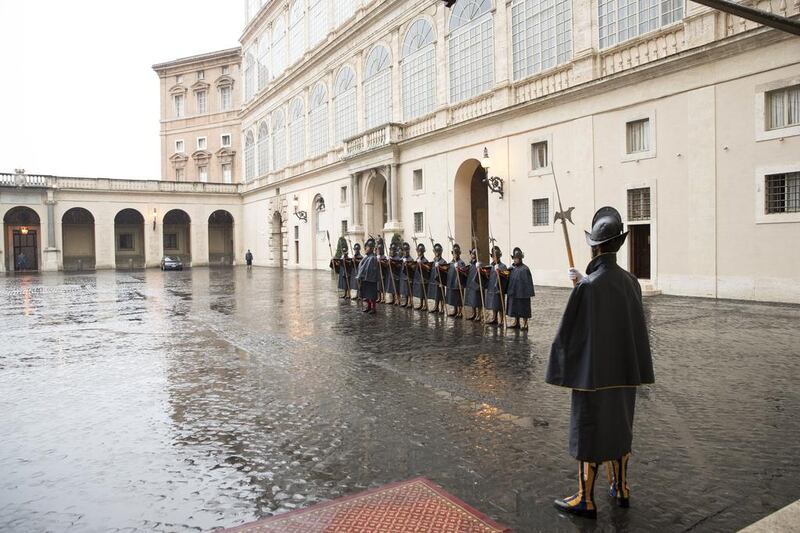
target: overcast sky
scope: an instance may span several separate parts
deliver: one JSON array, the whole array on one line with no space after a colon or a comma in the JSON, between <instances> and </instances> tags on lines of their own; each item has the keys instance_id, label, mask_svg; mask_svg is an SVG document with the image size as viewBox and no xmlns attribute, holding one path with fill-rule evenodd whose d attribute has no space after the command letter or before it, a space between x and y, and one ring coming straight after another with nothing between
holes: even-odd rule
<instances>
[{"instance_id":1,"label":"overcast sky","mask_svg":"<svg viewBox=\"0 0 800 533\"><path fill-rule=\"evenodd\" d=\"M239 0L139 0L135 2L108 0L0 0L0 172L11 172L16 168L24 168L28 173L117 178L159 178L160 166L158 77L150 66L171 59L238 46L237 40L244 26L243 2Z\"/></svg>"}]
</instances>

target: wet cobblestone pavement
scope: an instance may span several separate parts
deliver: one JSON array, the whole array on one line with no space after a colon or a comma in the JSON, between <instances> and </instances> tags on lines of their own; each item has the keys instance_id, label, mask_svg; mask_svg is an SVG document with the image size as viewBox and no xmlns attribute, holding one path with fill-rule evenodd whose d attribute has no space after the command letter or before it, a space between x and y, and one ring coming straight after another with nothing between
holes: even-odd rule
<instances>
[{"instance_id":1,"label":"wet cobblestone pavement","mask_svg":"<svg viewBox=\"0 0 800 533\"><path fill-rule=\"evenodd\" d=\"M566 454L569 392L543 383L548 350L569 292L557 289L538 289L530 332L482 333L481 325L382 306L374 317L358 313L355 304L335 299L334 284L327 273L236 269L0 277L0 531L197 531L229 526L420 474L516 531L733 531L800 498L800 374L798 370L800 307L665 297L646 299L652 338L657 384L639 390L631 471L632 509L613 509L598 485L599 518L596 523L558 516L551 499L574 493L576 463Z\"/></svg>"}]
</instances>

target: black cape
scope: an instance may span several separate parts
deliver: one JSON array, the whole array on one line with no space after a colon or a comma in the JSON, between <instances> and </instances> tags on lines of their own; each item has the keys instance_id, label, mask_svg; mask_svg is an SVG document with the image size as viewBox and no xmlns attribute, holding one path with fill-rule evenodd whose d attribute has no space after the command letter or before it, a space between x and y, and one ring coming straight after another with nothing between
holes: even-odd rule
<instances>
[{"instance_id":1,"label":"black cape","mask_svg":"<svg viewBox=\"0 0 800 533\"><path fill-rule=\"evenodd\" d=\"M479 274L479 265L475 262L471 260L468 274L465 295L465 305L475 308L481 308L482 306L481 290L482 284L480 283L478 278ZM483 289L485 292L485 285L483 285Z\"/></svg>"},{"instance_id":2,"label":"black cape","mask_svg":"<svg viewBox=\"0 0 800 533\"><path fill-rule=\"evenodd\" d=\"M527 265L523 264L510 266L507 291L506 295L510 298L530 298L535 296L535 290L531 273Z\"/></svg>"},{"instance_id":3,"label":"black cape","mask_svg":"<svg viewBox=\"0 0 800 533\"><path fill-rule=\"evenodd\" d=\"M459 259L450 263L446 278L447 298L447 304L458 307L464 305L461 299L463 290L465 283L465 276L459 272L458 268L464 268L465 264L463 260Z\"/></svg>"},{"instance_id":4,"label":"black cape","mask_svg":"<svg viewBox=\"0 0 800 533\"><path fill-rule=\"evenodd\" d=\"M606 253L595 258L588 264L586 276L572 291L555 339L552 345L546 376L547 383L584 391L592 391L616 387L628 387L655 382L647 328L644 315L640 285L635 277L617 265L616 254Z\"/></svg>"},{"instance_id":5,"label":"black cape","mask_svg":"<svg viewBox=\"0 0 800 533\"><path fill-rule=\"evenodd\" d=\"M446 260L441 257L437 259L435 258L430 262L431 268L428 278L427 294L429 299L433 299L438 302L444 298L444 290L446 279L446 275L442 275L438 268L439 265L445 265L447 264ZM441 287L439 284L441 279Z\"/></svg>"}]
</instances>

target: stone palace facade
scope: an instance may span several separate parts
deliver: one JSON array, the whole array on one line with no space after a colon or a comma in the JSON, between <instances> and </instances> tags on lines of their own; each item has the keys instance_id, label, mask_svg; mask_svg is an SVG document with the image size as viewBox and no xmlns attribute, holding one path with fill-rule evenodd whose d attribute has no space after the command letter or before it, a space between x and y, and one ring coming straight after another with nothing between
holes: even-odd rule
<instances>
[{"instance_id":1,"label":"stone palace facade","mask_svg":"<svg viewBox=\"0 0 800 533\"><path fill-rule=\"evenodd\" d=\"M648 290L672 294L800 303L800 288L792 281L800 262L800 44L796 37L682 0L458 0L450 10L441 1L298 0L287 2L248 0L241 47L157 65L162 95L162 174L161 181L91 180L6 174L0 177L0 208L6 213L3 268L11 270L25 214L30 231L36 214L38 269L75 268L74 256L98 268L154 266L166 252L188 255L193 265L237 262L251 248L257 265L325 269L340 235L359 243L372 234L446 243L450 234L466 249L474 239L483 252L493 237L506 253L520 245L538 284L568 286L563 231L552 220L559 209L555 176L564 208L574 207L570 234L579 268L590 259L582 234L597 207L611 204L620 210L631 233L619 257ZM761 0L752 6L797 19L799 0ZM72 208L85 209L91 217L75 217Z\"/></svg>"}]
</instances>

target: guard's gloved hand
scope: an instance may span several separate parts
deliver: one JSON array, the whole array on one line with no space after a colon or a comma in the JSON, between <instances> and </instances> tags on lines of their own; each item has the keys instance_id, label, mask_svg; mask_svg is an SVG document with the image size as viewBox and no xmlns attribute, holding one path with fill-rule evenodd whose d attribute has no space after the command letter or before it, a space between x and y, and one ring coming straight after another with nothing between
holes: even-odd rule
<instances>
[{"instance_id":1,"label":"guard's gloved hand","mask_svg":"<svg viewBox=\"0 0 800 533\"><path fill-rule=\"evenodd\" d=\"M579 282L584 279L584 276L581 272L574 268L569 268L568 271L568 278L576 282Z\"/></svg>"}]
</instances>

